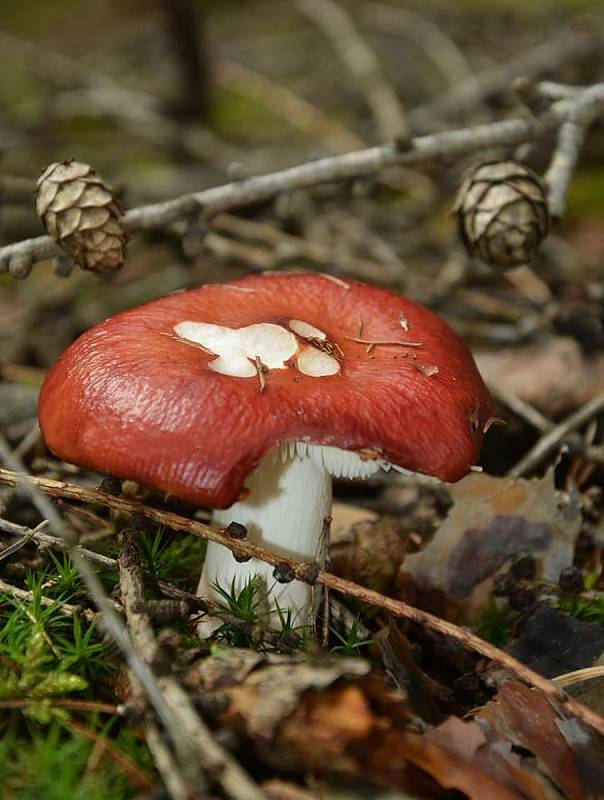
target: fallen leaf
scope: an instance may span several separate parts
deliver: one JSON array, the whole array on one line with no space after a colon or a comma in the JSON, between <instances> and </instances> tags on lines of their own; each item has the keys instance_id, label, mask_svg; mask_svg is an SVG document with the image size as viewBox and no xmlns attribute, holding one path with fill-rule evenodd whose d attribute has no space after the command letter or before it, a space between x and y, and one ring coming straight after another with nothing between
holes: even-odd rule
<instances>
[{"instance_id":1,"label":"fallen leaf","mask_svg":"<svg viewBox=\"0 0 604 800\"><path fill-rule=\"evenodd\" d=\"M476 719L487 722L492 730L498 734L503 740L512 742L515 746L524 748L535 756L541 769L559 788L571 800L596 800L597 795L590 791L581 778L578 769L576 756L562 734L559 725L564 720L552 706L548 699L540 693L516 682L509 681L503 685L496 697L477 713Z\"/></svg>"},{"instance_id":2,"label":"fallen leaf","mask_svg":"<svg viewBox=\"0 0 604 800\"><path fill-rule=\"evenodd\" d=\"M572 563L575 544L581 524L580 501L574 494L562 495L555 489L553 475L550 471L545 477L530 480L494 477L483 474L472 474L449 488L454 505L429 544L416 554L408 555L402 565L398 583L405 586L409 579L422 591L439 590L461 613L463 618L473 622L479 617L487 602L492 589L495 576L507 568L516 555L529 550L536 560L538 577L556 582L561 571Z\"/></svg>"},{"instance_id":3,"label":"fallen leaf","mask_svg":"<svg viewBox=\"0 0 604 800\"><path fill-rule=\"evenodd\" d=\"M532 669L547 677L552 677L593 665L604 651L604 630L596 623L589 623L572 618L558 610L548 606L538 606L521 621L516 635L504 649Z\"/></svg>"}]
</instances>

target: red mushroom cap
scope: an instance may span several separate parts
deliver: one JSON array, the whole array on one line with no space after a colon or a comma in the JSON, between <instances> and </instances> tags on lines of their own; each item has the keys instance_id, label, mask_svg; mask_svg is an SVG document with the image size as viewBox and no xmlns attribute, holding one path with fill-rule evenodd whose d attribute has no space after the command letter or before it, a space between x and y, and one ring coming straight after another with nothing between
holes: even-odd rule
<instances>
[{"instance_id":1,"label":"red mushroom cap","mask_svg":"<svg viewBox=\"0 0 604 800\"><path fill-rule=\"evenodd\" d=\"M42 387L39 404L40 425L48 446L59 457L82 466L142 482L203 506L226 507L236 500L250 471L278 442L299 440L355 451L452 482L464 476L477 459L484 432L494 414L494 404L465 345L438 316L416 303L377 287L317 274L252 275L226 284L214 284L166 297L108 319L81 336L54 365ZM235 329L266 322L289 328L290 320L306 322L326 333L323 341L297 337L301 347L316 347L338 359L338 373L314 377L302 373L292 357L283 368L265 370L259 362L259 375L239 378L214 371L215 354L178 336L174 326L184 321L203 322Z\"/></svg>"}]
</instances>

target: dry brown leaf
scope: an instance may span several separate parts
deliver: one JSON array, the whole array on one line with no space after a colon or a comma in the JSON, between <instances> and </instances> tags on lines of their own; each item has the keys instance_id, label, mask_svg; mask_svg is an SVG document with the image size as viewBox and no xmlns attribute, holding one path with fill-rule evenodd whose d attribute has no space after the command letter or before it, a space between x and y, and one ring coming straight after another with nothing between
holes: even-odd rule
<instances>
[{"instance_id":1,"label":"dry brown leaf","mask_svg":"<svg viewBox=\"0 0 604 800\"><path fill-rule=\"evenodd\" d=\"M548 800L558 796L556 792L552 792L548 781L538 774L529 760L514 753L510 742L497 740L489 729L471 721L463 721L455 717L449 717L445 722L424 734L425 740L461 757L490 777L499 785L535 800Z\"/></svg>"},{"instance_id":2,"label":"dry brown leaf","mask_svg":"<svg viewBox=\"0 0 604 800\"><path fill-rule=\"evenodd\" d=\"M307 770L325 772L327 767L334 774L359 774L359 764L353 753L349 752L350 745L360 742L365 742L372 733L376 720L368 701L359 687L354 685L345 685L320 692L310 692L289 718L285 719L279 730L278 741L278 751L294 757L298 763L303 763ZM283 756L278 760L283 764Z\"/></svg>"},{"instance_id":3,"label":"dry brown leaf","mask_svg":"<svg viewBox=\"0 0 604 800\"><path fill-rule=\"evenodd\" d=\"M426 772L445 788L453 788L462 791L472 800L526 800L524 795L500 784L474 765L472 761L458 754L426 740L424 736L409 734L404 737L404 755L412 763Z\"/></svg>"},{"instance_id":4,"label":"dry brown leaf","mask_svg":"<svg viewBox=\"0 0 604 800\"><path fill-rule=\"evenodd\" d=\"M309 690L324 690L342 678L352 679L369 674L370 666L364 659L329 656L313 658L301 653L293 655L263 654L238 648L222 648L214 655L201 660L189 671L186 680L188 686L208 691L223 689L229 701L228 709L223 716L223 723L244 729L249 736L270 741L281 722L298 707L302 696Z\"/></svg>"},{"instance_id":5,"label":"dry brown leaf","mask_svg":"<svg viewBox=\"0 0 604 800\"><path fill-rule=\"evenodd\" d=\"M540 768L559 788L571 800L596 800L597 796L585 788L578 771L575 755L560 731L559 723L562 719L544 696L538 692L518 683L510 681L503 686L495 699L489 703L476 715L476 719L482 720L488 723L492 730L504 740L524 748L534 754L538 760Z\"/></svg>"},{"instance_id":6,"label":"dry brown leaf","mask_svg":"<svg viewBox=\"0 0 604 800\"><path fill-rule=\"evenodd\" d=\"M485 606L492 588L494 577L508 567L516 555L528 550L535 557L539 578L556 581L561 570L571 564L581 521L579 500L573 496L562 496L555 489L552 473L548 473L544 478L530 480L492 477L484 474L472 474L449 488L454 505L432 540L422 551L406 557L401 568L402 577L410 579L420 591L439 590L456 606L469 621L475 620Z\"/></svg>"}]
</instances>

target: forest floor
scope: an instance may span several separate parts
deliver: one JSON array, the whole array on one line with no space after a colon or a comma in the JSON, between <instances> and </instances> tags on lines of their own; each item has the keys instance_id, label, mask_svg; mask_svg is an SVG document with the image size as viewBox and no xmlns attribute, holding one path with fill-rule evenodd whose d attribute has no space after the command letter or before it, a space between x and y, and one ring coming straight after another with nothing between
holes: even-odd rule
<instances>
[{"instance_id":1,"label":"forest floor","mask_svg":"<svg viewBox=\"0 0 604 800\"><path fill-rule=\"evenodd\" d=\"M56 800L219 797L280 800L445 798L554 800L604 798L604 215L604 127L600 119L589 129L565 208L530 267L499 272L467 256L450 209L463 171L478 160L518 158L540 174L548 168L555 137L393 167L376 174L288 191L219 214L133 234L124 268L106 277L45 259L21 277L0 273L0 794L3 798ZM211 514L161 493L74 467L49 453L37 427L37 394L49 368L78 335L110 316L169 293L260 271L299 269L367 281L417 300L440 314L470 347L504 421L487 432L480 463L483 468L454 485L389 471L362 482L335 480L330 565L317 581L328 587L316 628L289 619L267 624L270 593L253 581L238 592L223 586L222 625L209 640L198 637L197 625L208 609L195 597ZM198 107L186 108L192 87L173 51L184 30L169 34L166 4L55 1L4 2L0 21L0 246L44 234L31 199L36 178L49 162L72 158L89 163L114 187L124 208L135 208L243 178L379 144L393 132L374 91L352 76L332 37L294 4L268 0L205 3ZM511 85L516 77L586 86L602 80L604 19L599 2L368 2L343 3L381 69L378 86L395 92L386 109L420 136L529 114ZM161 696L156 706L147 684L134 677L59 533L62 525L77 533L78 551L93 568ZM34 496L15 482L15 467L34 475ZM162 702L173 715L180 734L161 713Z\"/></svg>"}]
</instances>

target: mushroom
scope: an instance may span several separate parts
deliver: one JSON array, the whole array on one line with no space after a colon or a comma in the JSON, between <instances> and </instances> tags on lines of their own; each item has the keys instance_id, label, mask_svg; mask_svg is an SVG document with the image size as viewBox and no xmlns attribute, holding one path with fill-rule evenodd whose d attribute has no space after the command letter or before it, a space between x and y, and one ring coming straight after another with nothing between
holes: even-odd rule
<instances>
[{"instance_id":1,"label":"mushroom","mask_svg":"<svg viewBox=\"0 0 604 800\"><path fill-rule=\"evenodd\" d=\"M308 561L316 559L323 521L330 513L332 477L366 477L380 468L392 466L454 482L464 476L477 459L482 439L494 415L494 405L467 348L439 317L421 305L377 287L320 274L273 273L250 276L168 296L111 318L81 336L54 365L42 387L39 405L40 428L51 451L64 460L149 485L196 504L216 509L214 521L223 526L235 520L248 528L250 538L278 553ZM256 560L237 565L227 548L209 542L200 591L215 596L214 584L242 586L251 575L262 575L272 589L271 603L289 611L302 623L308 609L310 588L303 583L274 584L271 567Z\"/></svg>"}]
</instances>

